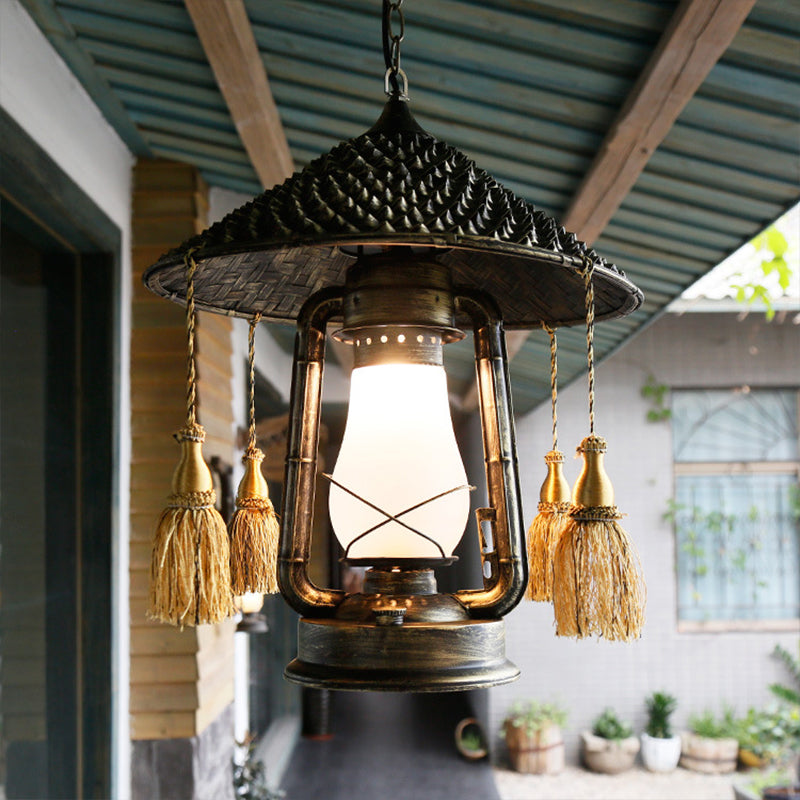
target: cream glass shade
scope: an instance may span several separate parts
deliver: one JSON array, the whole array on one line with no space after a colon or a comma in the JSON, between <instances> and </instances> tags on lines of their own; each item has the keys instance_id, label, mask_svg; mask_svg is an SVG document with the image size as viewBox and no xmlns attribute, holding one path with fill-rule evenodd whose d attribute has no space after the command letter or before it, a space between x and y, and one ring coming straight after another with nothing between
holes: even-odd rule
<instances>
[{"instance_id":1,"label":"cream glass shade","mask_svg":"<svg viewBox=\"0 0 800 800\"><path fill-rule=\"evenodd\" d=\"M345 432L330 488L329 509L334 532L350 558L433 558L451 555L463 533L469 511L469 495L465 471L455 438L448 402L445 371L440 365L392 363L358 367L352 371L350 401Z\"/></svg>"}]
</instances>

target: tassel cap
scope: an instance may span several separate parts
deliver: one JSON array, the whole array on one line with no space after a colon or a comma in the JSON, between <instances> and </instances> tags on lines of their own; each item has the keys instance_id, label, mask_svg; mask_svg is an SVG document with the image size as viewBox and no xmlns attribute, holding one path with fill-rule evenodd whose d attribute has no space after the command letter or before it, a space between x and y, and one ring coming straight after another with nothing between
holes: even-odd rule
<instances>
[{"instance_id":1,"label":"tassel cap","mask_svg":"<svg viewBox=\"0 0 800 800\"><path fill-rule=\"evenodd\" d=\"M605 439L593 435L585 438L576 450L583 455L584 462L583 468L575 484L573 494L573 505L577 508L609 508L615 505L614 489L604 466L604 457L607 447Z\"/></svg>"},{"instance_id":2,"label":"tassel cap","mask_svg":"<svg viewBox=\"0 0 800 800\"><path fill-rule=\"evenodd\" d=\"M546 453L545 460L548 470L547 476L541 487L539 498L541 503L559 504L569 503L571 494L569 485L563 473L564 454L556 450Z\"/></svg>"},{"instance_id":3,"label":"tassel cap","mask_svg":"<svg viewBox=\"0 0 800 800\"><path fill-rule=\"evenodd\" d=\"M213 479L210 471L202 455L202 444L205 439L205 431L199 424L179 430L175 435L175 439L180 443L182 451L180 461L174 472L172 482L172 494L178 496L183 496L214 492Z\"/></svg>"},{"instance_id":4,"label":"tassel cap","mask_svg":"<svg viewBox=\"0 0 800 800\"><path fill-rule=\"evenodd\" d=\"M267 498L269 494L268 486L261 469L261 463L264 458L264 454L259 448L247 448L242 460L245 470L237 491L237 504L241 501Z\"/></svg>"}]
</instances>

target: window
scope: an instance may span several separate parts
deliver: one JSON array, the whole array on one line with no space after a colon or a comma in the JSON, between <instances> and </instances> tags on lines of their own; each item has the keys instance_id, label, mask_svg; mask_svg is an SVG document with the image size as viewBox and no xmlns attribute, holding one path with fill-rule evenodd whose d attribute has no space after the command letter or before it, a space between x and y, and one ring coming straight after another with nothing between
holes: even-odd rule
<instances>
[{"instance_id":1,"label":"window","mask_svg":"<svg viewBox=\"0 0 800 800\"><path fill-rule=\"evenodd\" d=\"M678 619L685 629L696 623L721 623L725 626L797 620L800 615L800 448L798 444L798 412L800 393L796 390L771 390L742 388L731 390L680 390L672 394L673 448L675 467L675 496L669 511L675 525L677 555Z\"/></svg>"}]
</instances>

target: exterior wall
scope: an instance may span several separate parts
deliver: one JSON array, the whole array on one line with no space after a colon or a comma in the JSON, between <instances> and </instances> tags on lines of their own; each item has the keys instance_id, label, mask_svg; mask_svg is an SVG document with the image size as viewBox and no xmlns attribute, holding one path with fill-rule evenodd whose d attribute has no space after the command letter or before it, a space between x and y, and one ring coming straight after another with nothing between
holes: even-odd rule
<instances>
[{"instance_id":1,"label":"exterior wall","mask_svg":"<svg viewBox=\"0 0 800 800\"><path fill-rule=\"evenodd\" d=\"M169 248L207 226L207 189L194 168L170 162L140 162L135 170L132 377L133 456L131 488L131 703L132 739L190 738L203 731L233 701L233 621L181 630L147 620L150 552L154 526L166 499L179 453L171 434L184 421L185 407L186 338L184 309L151 294L141 284L141 272ZM233 458L234 423L231 401L232 344L230 319L200 313L197 324L198 415L208 434L203 454L208 461L215 454L231 465Z\"/></svg>"},{"instance_id":2,"label":"exterior wall","mask_svg":"<svg viewBox=\"0 0 800 800\"><path fill-rule=\"evenodd\" d=\"M760 631L713 633L679 633L677 627L674 531L662 517L674 489L670 422L646 422L648 404L639 393L649 375L672 388L799 385L800 326L787 321L767 324L762 314L752 314L740 321L735 315L705 314L667 315L661 318L597 369L596 432L608 439L607 471L615 487L618 507L628 516L621 522L638 546L648 587L647 619L642 639L629 644L555 638L550 604L524 602L507 618L507 655L523 670L520 681L491 691L491 729L496 732L510 703L523 698L557 699L571 710L566 740L575 759L579 733L609 704L642 731L646 720L644 697L655 690L667 690L679 699L675 722L679 729L692 713L729 704L740 712L769 701L768 683L785 678L778 663L769 655L776 643L795 649L800 625L792 632ZM551 448L549 402L516 422L524 509L528 524L536 512L539 488L546 472L542 456ZM589 430L585 378L559 392L559 448L567 454L565 473L571 484L576 479L580 464L569 455Z\"/></svg>"},{"instance_id":3,"label":"exterior wall","mask_svg":"<svg viewBox=\"0 0 800 800\"><path fill-rule=\"evenodd\" d=\"M4 0L0 4L0 105L109 218L120 231L121 249L118 254L115 363L115 473L114 478L113 585L114 601L112 625L113 676L112 788L115 798L128 795L129 775L128 671L128 498L130 447L128 362L129 358L130 302L130 212L132 155L17 0Z\"/></svg>"}]
</instances>

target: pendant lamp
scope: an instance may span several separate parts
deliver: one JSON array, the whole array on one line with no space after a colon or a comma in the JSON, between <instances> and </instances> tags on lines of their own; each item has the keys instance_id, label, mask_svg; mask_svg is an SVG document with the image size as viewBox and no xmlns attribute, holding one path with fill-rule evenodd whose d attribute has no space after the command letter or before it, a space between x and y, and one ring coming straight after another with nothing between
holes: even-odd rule
<instances>
[{"instance_id":1,"label":"pendant lamp","mask_svg":"<svg viewBox=\"0 0 800 800\"><path fill-rule=\"evenodd\" d=\"M373 127L361 135L339 144L280 185L270 189L160 259L143 277L151 291L177 302L185 302L184 254L191 250L197 265L193 292L196 308L270 322L297 323L277 579L283 597L300 614L297 658L286 668L286 678L306 686L337 689L436 691L484 687L513 680L519 672L506 658L503 617L521 600L527 584L527 565L504 330L575 325L584 322L583 263L593 262L597 321L631 313L641 304L642 294L621 273L545 214L498 183L462 153L424 131L412 116L400 53L403 25L401 2L383 3L386 104ZM340 455L330 475L330 519L347 562L368 567L362 592L353 594L313 584L309 576L326 333L330 324L339 329L335 336L352 347L354 362L348 418ZM469 483L455 443L445 387L443 348L471 333L473 338L488 497L477 513L484 586L445 594L437 590L433 568L447 566L468 522Z\"/></svg>"}]
</instances>

